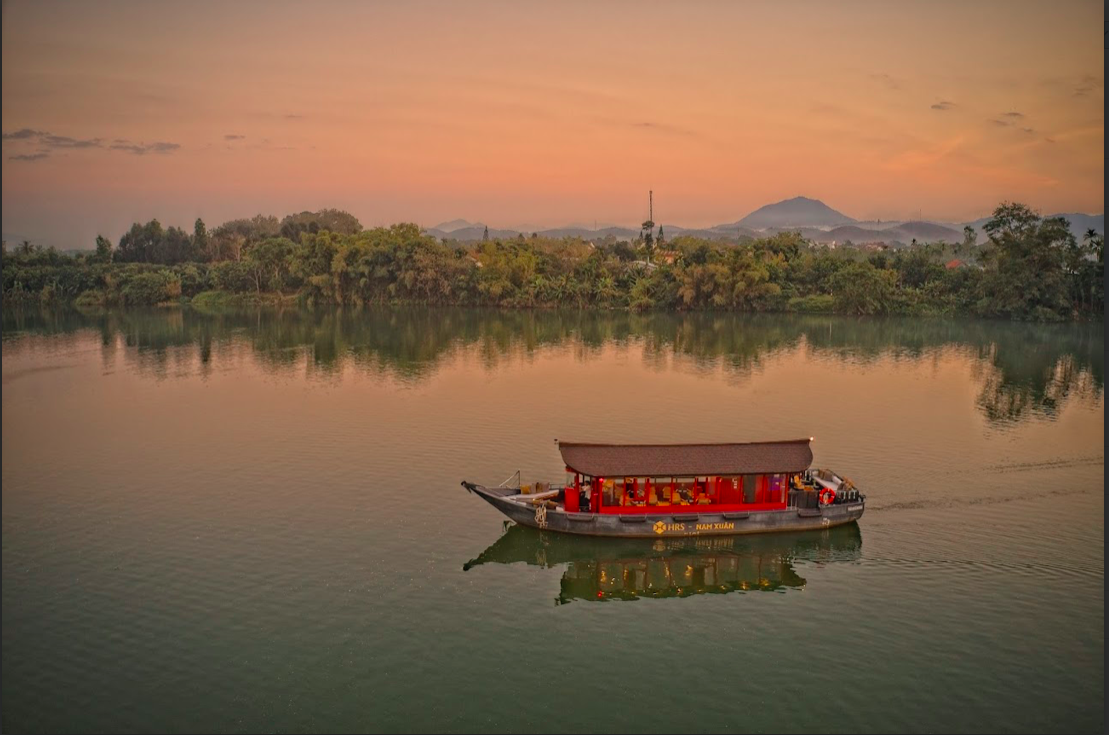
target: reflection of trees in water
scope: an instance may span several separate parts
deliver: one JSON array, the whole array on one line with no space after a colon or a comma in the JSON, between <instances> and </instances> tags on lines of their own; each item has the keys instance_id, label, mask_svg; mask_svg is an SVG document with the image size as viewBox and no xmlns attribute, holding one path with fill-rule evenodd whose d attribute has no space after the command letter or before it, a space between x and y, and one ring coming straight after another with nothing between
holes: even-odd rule
<instances>
[{"instance_id":1,"label":"reflection of trees in water","mask_svg":"<svg viewBox=\"0 0 1109 735\"><path fill-rule=\"evenodd\" d=\"M71 311L4 310L3 320L5 344L20 332L63 335L90 328L99 330L102 344L110 351L119 338L142 369L158 375L210 369L213 362L232 362L246 347L250 358L270 373L294 373L304 369L323 376L337 374L345 365L411 382L426 379L446 359L466 349L487 369L526 358L541 350L566 347L577 360L593 359L607 346L641 345L644 362L661 370L671 365L713 368L721 365L734 374L746 375L776 353L805 347L819 356L841 362L872 363L886 358L918 360L954 347L970 356L981 390L977 404L992 422L1012 421L1030 413L1053 417L1067 400L1094 401L1101 399L1104 377L1102 324L1041 325L992 321L897 318L873 319L775 314L651 313L398 308L355 310L260 310L205 314L188 309L111 312L89 315Z\"/></svg>"},{"instance_id":2,"label":"reflection of trees in water","mask_svg":"<svg viewBox=\"0 0 1109 735\"><path fill-rule=\"evenodd\" d=\"M1103 324L1044 325L1001 321L894 318L882 319L847 319L831 317L802 317L807 344L815 352L866 363L890 356L918 359L944 348L965 349L973 358L974 375L981 383L977 404L992 422L1015 421L1028 413L1054 417L1068 398L1074 396L1085 403L1101 399L1104 383Z\"/></svg>"},{"instance_id":3,"label":"reflection of trees in water","mask_svg":"<svg viewBox=\"0 0 1109 735\"><path fill-rule=\"evenodd\" d=\"M1012 422L1029 412L1053 418L1072 395L1084 403L1096 401L1103 394L1103 339L1082 338L1080 334L1068 344L1065 352L1053 344L1045 344L1031 334L1004 347L999 341L980 349L981 365L989 366L981 374L982 387L976 402L991 422Z\"/></svg>"}]
</instances>

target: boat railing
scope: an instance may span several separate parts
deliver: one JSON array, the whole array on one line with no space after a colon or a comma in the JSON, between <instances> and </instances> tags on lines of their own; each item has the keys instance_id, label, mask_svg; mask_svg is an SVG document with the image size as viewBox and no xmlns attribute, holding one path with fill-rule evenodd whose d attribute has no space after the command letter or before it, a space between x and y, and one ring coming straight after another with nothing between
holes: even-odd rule
<instances>
[{"instance_id":1,"label":"boat railing","mask_svg":"<svg viewBox=\"0 0 1109 735\"><path fill-rule=\"evenodd\" d=\"M515 473L508 478L497 486L501 488L507 487L511 486L508 484L515 479L515 483L514 487L520 488L521 482L521 471L518 469Z\"/></svg>"}]
</instances>

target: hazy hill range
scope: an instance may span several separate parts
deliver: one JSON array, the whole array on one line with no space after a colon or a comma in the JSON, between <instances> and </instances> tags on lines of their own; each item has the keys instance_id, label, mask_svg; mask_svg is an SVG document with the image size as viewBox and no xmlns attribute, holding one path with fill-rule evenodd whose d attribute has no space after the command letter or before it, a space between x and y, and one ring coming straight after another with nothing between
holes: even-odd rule
<instances>
[{"instance_id":1,"label":"hazy hill range","mask_svg":"<svg viewBox=\"0 0 1109 735\"><path fill-rule=\"evenodd\" d=\"M829 244L850 241L855 244L879 242L886 244L920 242L961 242L964 238L963 227L969 225L977 231L980 242L986 238L982 227L989 218L985 217L966 223L941 223L926 221L858 221L817 200L800 196L761 207L735 222L706 228L686 228L673 224L663 224L667 240L683 235L708 239L735 240L741 238L755 238L793 230L813 242ZM595 229L576 223L563 227L527 230L511 229L489 229L489 239L513 239L522 234L528 238L533 231L546 238L576 237L595 242L611 236L619 240L634 240L640 235L640 229L613 225ZM481 241L485 231L485 225L458 219L428 228L425 232L436 237L463 242ZM1070 213L1058 215L1067 218L1076 237L1081 239L1090 228L1104 235L1104 215Z\"/></svg>"},{"instance_id":2,"label":"hazy hill range","mask_svg":"<svg viewBox=\"0 0 1109 735\"><path fill-rule=\"evenodd\" d=\"M1104 235L1104 214L1092 215L1081 213L1059 213L1049 216L1061 216L1068 220L1071 231L1080 242L1088 229L1094 229L1099 235ZM984 225L990 218L985 217L965 223L959 226L972 226L978 233L979 241L985 240L986 236Z\"/></svg>"},{"instance_id":3,"label":"hazy hill range","mask_svg":"<svg viewBox=\"0 0 1109 735\"><path fill-rule=\"evenodd\" d=\"M482 228L485 226L480 223L472 223L464 219L457 219L442 223L436 225L433 229L449 233L466 228Z\"/></svg>"},{"instance_id":4,"label":"hazy hill range","mask_svg":"<svg viewBox=\"0 0 1109 735\"><path fill-rule=\"evenodd\" d=\"M681 236L733 242L767 236L786 231L799 232L804 238L817 243L842 245L846 240L854 244L877 243L909 245L913 240L921 243L942 241L952 243L964 241L964 226L974 227L980 244L987 238L983 228L989 216L964 223L920 221L876 220L855 220L818 200L800 196L761 207L736 222L701 228L688 228L672 223L663 223L666 241ZM598 244L609 238L634 242L640 235L639 227L602 224L595 227L579 222L560 227L548 228L522 224L512 228L489 228L488 237L494 240L516 239L522 234L526 239L534 233L550 238L575 237ZM486 224L459 218L424 229L427 234L444 241L465 244L480 242L485 234ZM1104 214L1063 213L1046 216L1062 216L1068 220L1073 234L1080 242L1089 228L1104 236ZM37 238L33 233L3 232L3 239L7 248L12 251L25 240L36 246L55 246L67 251L74 243L55 243ZM88 252L94 245L82 243L75 251Z\"/></svg>"}]
</instances>

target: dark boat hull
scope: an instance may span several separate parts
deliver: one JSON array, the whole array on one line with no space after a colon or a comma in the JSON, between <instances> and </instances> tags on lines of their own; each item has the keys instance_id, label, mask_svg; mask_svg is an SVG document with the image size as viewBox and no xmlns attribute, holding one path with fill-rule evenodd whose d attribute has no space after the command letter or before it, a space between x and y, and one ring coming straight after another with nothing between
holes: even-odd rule
<instances>
[{"instance_id":1,"label":"dark boat hull","mask_svg":"<svg viewBox=\"0 0 1109 735\"><path fill-rule=\"evenodd\" d=\"M661 512L644 515L623 515L585 512L573 513L549 508L540 513L537 508L506 498L515 491L498 488L489 488L464 481L463 486L480 496L509 518L520 525L557 532L588 536L638 538L715 536L818 530L853 523L861 517L865 508L865 500L851 503L823 506L818 509L790 509L742 512L714 512L708 509L695 512Z\"/></svg>"}]
</instances>

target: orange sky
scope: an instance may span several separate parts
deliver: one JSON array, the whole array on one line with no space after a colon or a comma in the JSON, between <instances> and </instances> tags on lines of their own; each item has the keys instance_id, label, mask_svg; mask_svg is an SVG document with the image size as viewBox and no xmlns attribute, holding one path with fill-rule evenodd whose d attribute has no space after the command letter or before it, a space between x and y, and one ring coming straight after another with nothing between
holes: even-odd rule
<instances>
[{"instance_id":1,"label":"orange sky","mask_svg":"<svg viewBox=\"0 0 1109 735\"><path fill-rule=\"evenodd\" d=\"M44 2L5 2L3 10L3 232L71 247L90 247L97 231L115 238L133 221L157 216L163 223L189 226L198 215L212 226L228 218L333 206L350 210L368 226L406 220L429 226L456 216L497 226L554 226L572 222L636 224L645 217L647 189L655 190L656 220L691 227L734 221L763 204L798 195L817 198L855 218L965 220L983 216L1004 198L1022 201L1045 212L1103 212L1104 142L1103 7L1097 2L667 3L354 3Z\"/></svg>"}]
</instances>

